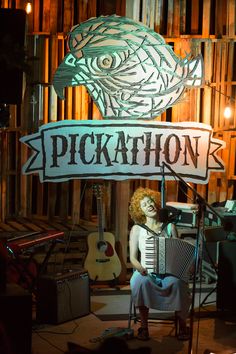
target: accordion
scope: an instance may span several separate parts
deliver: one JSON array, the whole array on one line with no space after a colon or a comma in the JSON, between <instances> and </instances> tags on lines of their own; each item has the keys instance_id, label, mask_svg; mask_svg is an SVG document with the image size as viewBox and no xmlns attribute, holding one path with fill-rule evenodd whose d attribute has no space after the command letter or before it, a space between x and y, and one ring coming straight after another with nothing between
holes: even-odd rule
<instances>
[{"instance_id":1,"label":"accordion","mask_svg":"<svg viewBox=\"0 0 236 354\"><path fill-rule=\"evenodd\" d=\"M172 238L159 237L152 239L152 243L146 245L145 260L146 266L148 270L151 269L158 274L170 274L175 276L185 281L188 281L189 277L190 270L194 263L195 249L194 245L184 240L180 239Z\"/></svg>"}]
</instances>

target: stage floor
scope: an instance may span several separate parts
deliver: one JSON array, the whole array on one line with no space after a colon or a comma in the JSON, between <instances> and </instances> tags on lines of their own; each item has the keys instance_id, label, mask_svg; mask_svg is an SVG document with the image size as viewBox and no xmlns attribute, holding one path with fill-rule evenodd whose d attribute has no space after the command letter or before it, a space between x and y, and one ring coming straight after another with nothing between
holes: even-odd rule
<instances>
[{"instance_id":1,"label":"stage floor","mask_svg":"<svg viewBox=\"0 0 236 354\"><path fill-rule=\"evenodd\" d=\"M127 285L118 290L109 288L95 289L91 292L91 313L86 316L60 324L56 325L41 324L34 327L32 339L33 354L57 354L67 351L67 342L72 342L87 348L96 348L99 344L98 340L106 329L120 327L126 330L128 322L129 294L129 286ZM178 354L188 354L191 349L193 354L197 353L202 354L208 349L213 353L220 353L229 354L236 353L236 323L235 319L219 316L216 310L215 303L215 291L211 294L203 305L198 307L215 284L208 284L203 286L202 292L200 296L198 285L196 290L195 299L193 326L192 348L189 347L189 342L182 342L177 340L174 334L174 329L173 324L156 322L150 323L150 333L151 339L146 342L141 342L134 338L128 340L127 343L131 349L137 348L143 346L149 346L152 350L153 354L159 353ZM131 324L135 335L140 323Z\"/></svg>"}]
</instances>

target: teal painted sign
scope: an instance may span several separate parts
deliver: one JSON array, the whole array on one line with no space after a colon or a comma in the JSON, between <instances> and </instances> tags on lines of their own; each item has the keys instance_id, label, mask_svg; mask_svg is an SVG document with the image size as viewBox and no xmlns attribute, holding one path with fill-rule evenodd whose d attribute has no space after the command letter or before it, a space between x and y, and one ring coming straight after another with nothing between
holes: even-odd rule
<instances>
[{"instance_id":1,"label":"teal painted sign","mask_svg":"<svg viewBox=\"0 0 236 354\"><path fill-rule=\"evenodd\" d=\"M56 71L54 76L53 83L55 90L60 98L64 99L63 92L64 88L84 85L99 109L104 119L153 119L178 102L181 98L186 88L192 88L201 86L203 81L203 62L201 54L194 58L188 55L184 58L178 57L170 46L166 44L163 37L151 29L130 19L113 15L114 16L103 16L96 18L92 18L72 28L68 36L68 52Z\"/></svg>"}]
</instances>

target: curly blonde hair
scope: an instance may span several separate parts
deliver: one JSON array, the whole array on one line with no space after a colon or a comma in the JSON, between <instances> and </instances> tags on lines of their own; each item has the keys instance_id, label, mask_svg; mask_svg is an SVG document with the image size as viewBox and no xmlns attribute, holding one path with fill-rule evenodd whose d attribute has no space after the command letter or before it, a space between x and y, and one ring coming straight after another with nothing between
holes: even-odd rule
<instances>
[{"instance_id":1,"label":"curly blonde hair","mask_svg":"<svg viewBox=\"0 0 236 354\"><path fill-rule=\"evenodd\" d=\"M140 205L140 201L145 197L149 197L155 202L157 209L160 209L160 193L149 188L145 187L146 188L140 187L136 189L136 190L133 194L130 201L129 209L129 213L133 221L136 223L144 224L146 222L146 218L141 209Z\"/></svg>"}]
</instances>

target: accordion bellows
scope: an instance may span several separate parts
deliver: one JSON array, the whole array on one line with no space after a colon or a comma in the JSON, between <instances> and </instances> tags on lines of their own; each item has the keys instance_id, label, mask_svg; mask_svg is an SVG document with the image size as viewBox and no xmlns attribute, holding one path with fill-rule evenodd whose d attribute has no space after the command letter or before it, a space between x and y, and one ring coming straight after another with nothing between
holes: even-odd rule
<instances>
[{"instance_id":1,"label":"accordion bellows","mask_svg":"<svg viewBox=\"0 0 236 354\"><path fill-rule=\"evenodd\" d=\"M188 281L190 274L190 270L194 264L195 248L193 244L188 242L184 240L173 238L157 237L152 244L155 247L147 247L146 251L145 260L147 267L152 269L158 274L171 274L185 281Z\"/></svg>"}]
</instances>

